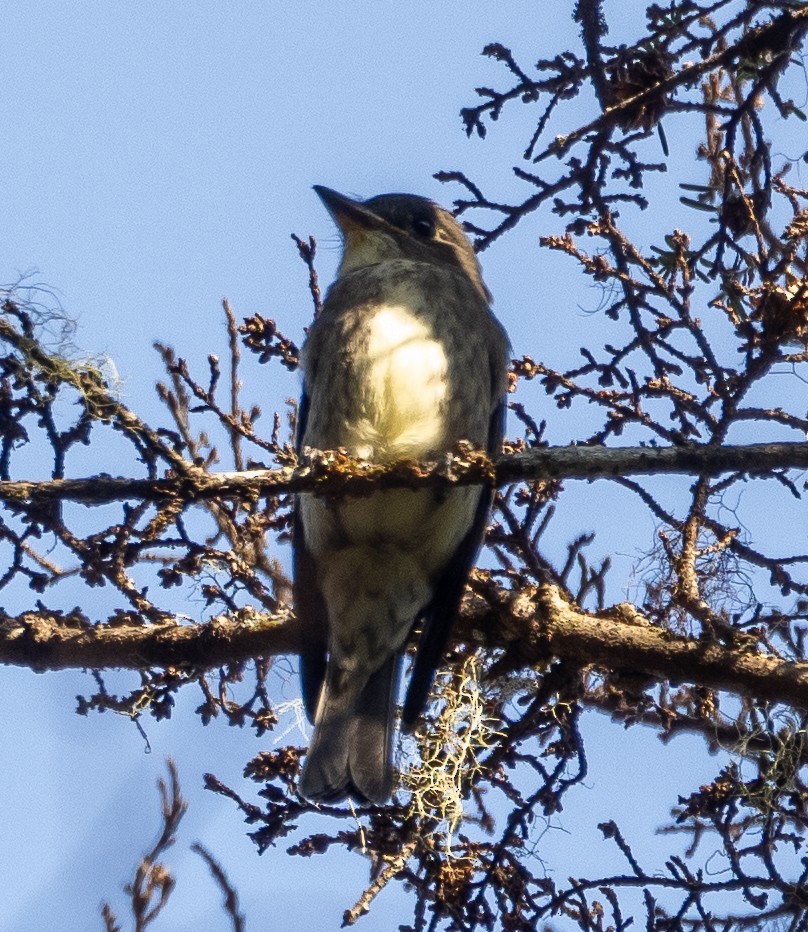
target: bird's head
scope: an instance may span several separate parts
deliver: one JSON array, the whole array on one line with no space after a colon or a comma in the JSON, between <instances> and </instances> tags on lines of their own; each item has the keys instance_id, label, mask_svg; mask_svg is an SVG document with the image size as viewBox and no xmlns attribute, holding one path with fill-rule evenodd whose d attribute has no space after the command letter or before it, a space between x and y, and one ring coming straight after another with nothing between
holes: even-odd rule
<instances>
[{"instance_id":1,"label":"bird's head","mask_svg":"<svg viewBox=\"0 0 808 932\"><path fill-rule=\"evenodd\" d=\"M340 275L355 269L394 259L408 259L443 266L453 266L466 275L487 301L492 299L481 277L481 270L471 243L452 214L427 198L409 194L382 194L364 201L351 199L329 188L315 185L314 189L330 212L343 237L343 255L339 271Z\"/></svg>"}]
</instances>

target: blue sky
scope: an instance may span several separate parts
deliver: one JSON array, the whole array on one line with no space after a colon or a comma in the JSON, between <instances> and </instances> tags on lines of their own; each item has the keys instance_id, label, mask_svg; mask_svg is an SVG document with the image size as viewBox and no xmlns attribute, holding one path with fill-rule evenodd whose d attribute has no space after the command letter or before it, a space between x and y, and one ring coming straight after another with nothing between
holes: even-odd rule
<instances>
[{"instance_id":1,"label":"blue sky","mask_svg":"<svg viewBox=\"0 0 808 932\"><path fill-rule=\"evenodd\" d=\"M460 2L236 2L23 2L5 0L2 15L0 190L0 281L12 283L23 273L53 289L67 315L79 321L75 341L84 354L109 354L119 374L121 396L147 418L160 416L151 386L163 374L151 341L166 341L197 366L225 346L220 301L226 295L240 317L259 310L299 341L311 312L305 273L289 234L318 237L320 280L330 282L338 256L335 230L310 186L318 182L358 196L409 190L449 203L458 192L431 178L439 169L463 169L496 197L510 197L521 188L509 173L529 137L530 123L519 110L492 128L487 141L465 139L458 110L474 101L474 86L506 82L504 68L478 54L488 41L502 41L527 65L576 41L568 4ZM175 756L191 807L170 862L180 881L159 930L227 929L205 867L187 848L197 838L216 853L239 890L250 928L335 928L367 878L363 859L293 861L276 850L258 858L232 805L199 789L206 769L237 786L244 763L269 741L218 724L203 730L191 713L199 697L183 696L170 723L145 722L153 753L129 721L110 714L83 719L73 713L75 694L93 688L87 676L4 669L0 709L5 816L0 825L0 930L81 932L101 926L98 903L108 897L127 927L122 885L156 832L158 807L155 783L167 754ZM567 811L541 843L549 861L567 856L560 878L599 852L575 844L596 817L633 818L637 842L655 850L645 831L665 821L666 804L715 772L697 740L684 737L663 748L649 732L618 732L603 719L590 717L590 783L569 796ZM482 255L485 274L517 354L532 353L562 367L594 333L598 295L581 283L572 264L538 249L538 235L560 230L560 220L544 211ZM612 766L615 739L631 771L653 773L663 792L638 814L635 799L625 795L623 771ZM246 394L271 410L297 391L296 377L263 367ZM572 535L593 523L593 486L579 486L562 503ZM603 539L625 570L650 540L654 525L638 511L635 541ZM401 894L389 889L362 928L381 929L408 916L395 910ZM574 423L550 423L551 440L565 443L576 436ZM672 136L674 156L690 160L693 140ZM277 673L277 694L295 700L297 684ZM641 220L639 238L656 242L654 218ZM667 203L687 220L670 177ZM19 612L24 602L5 601L4 608Z\"/></svg>"}]
</instances>

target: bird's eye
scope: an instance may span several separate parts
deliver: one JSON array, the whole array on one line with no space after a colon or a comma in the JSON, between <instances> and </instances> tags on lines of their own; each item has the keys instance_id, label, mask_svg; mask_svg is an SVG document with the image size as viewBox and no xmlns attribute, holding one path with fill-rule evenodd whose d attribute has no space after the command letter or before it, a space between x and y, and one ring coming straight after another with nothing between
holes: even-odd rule
<instances>
[{"instance_id":1,"label":"bird's eye","mask_svg":"<svg viewBox=\"0 0 808 932\"><path fill-rule=\"evenodd\" d=\"M424 216L413 218L412 225L412 229L415 235L422 239L429 239L433 236L435 228L434 222L431 218Z\"/></svg>"}]
</instances>

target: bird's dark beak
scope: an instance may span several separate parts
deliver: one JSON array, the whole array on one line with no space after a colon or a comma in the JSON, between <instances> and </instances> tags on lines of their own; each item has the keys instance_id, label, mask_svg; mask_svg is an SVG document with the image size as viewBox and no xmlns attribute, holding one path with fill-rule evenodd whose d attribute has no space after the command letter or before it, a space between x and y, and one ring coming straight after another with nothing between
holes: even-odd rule
<instances>
[{"instance_id":1,"label":"bird's dark beak","mask_svg":"<svg viewBox=\"0 0 808 932\"><path fill-rule=\"evenodd\" d=\"M367 230L390 229L390 225L371 211L360 201L354 200L330 188L319 185L313 185L314 189L342 232L346 235L352 230Z\"/></svg>"}]
</instances>

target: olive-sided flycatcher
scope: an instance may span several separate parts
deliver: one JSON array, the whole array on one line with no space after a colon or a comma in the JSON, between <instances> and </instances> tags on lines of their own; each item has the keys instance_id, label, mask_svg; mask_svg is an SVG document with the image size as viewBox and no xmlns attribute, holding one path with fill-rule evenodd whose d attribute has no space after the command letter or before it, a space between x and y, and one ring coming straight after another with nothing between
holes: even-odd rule
<instances>
[{"instance_id":1,"label":"olive-sided flycatcher","mask_svg":"<svg viewBox=\"0 0 808 932\"><path fill-rule=\"evenodd\" d=\"M491 298L472 247L453 215L429 200L415 195L389 194L358 202L318 185L315 189L342 233L344 249L338 273L301 353L304 388L299 413L297 449L344 450L359 459L382 464L401 459L433 461L463 440L496 455L503 436L509 348L506 334L489 309ZM421 634L402 714L403 725L411 728L423 708L486 525L492 490L474 486L381 490L363 497L332 498L300 493L295 506L295 605L307 645L301 658L302 692L314 732L299 784L300 794L312 801L336 802L349 795L360 801L384 803L392 792L397 689L403 654L414 627L420 622Z\"/></svg>"}]
</instances>

